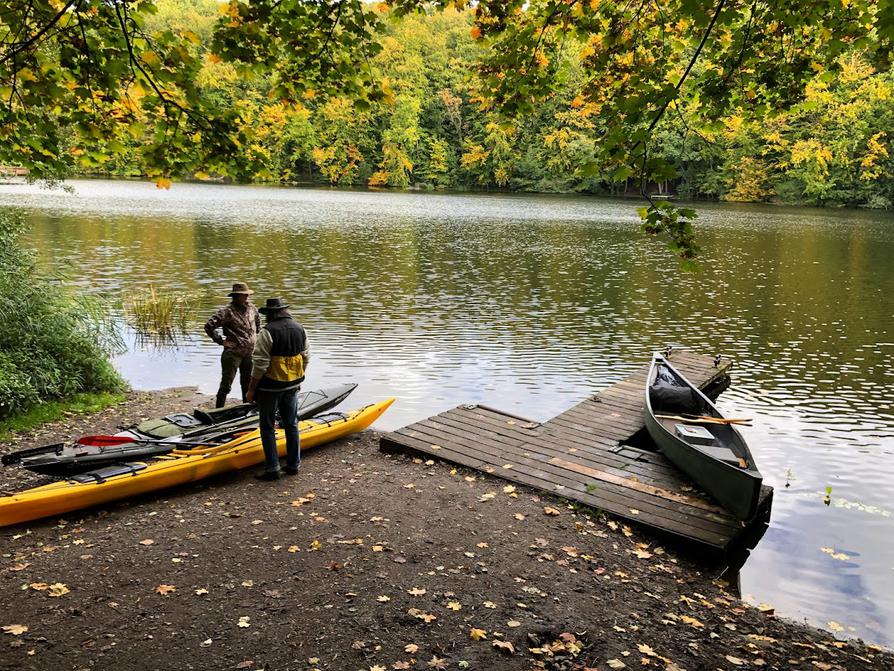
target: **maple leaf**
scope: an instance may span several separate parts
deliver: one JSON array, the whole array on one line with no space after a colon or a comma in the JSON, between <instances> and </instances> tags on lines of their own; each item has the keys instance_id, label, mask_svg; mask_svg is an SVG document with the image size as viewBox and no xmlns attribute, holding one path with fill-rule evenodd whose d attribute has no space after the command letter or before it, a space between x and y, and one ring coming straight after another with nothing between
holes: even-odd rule
<instances>
[{"instance_id":1,"label":"maple leaf","mask_svg":"<svg viewBox=\"0 0 894 671\"><path fill-rule=\"evenodd\" d=\"M251 616L241 616L237 622L237 626L241 628L247 628L251 626L249 621Z\"/></svg>"},{"instance_id":2,"label":"maple leaf","mask_svg":"<svg viewBox=\"0 0 894 671\"><path fill-rule=\"evenodd\" d=\"M404 649L407 653L411 654L415 654L418 650L418 645L412 643L407 645L406 645Z\"/></svg>"},{"instance_id":3,"label":"maple leaf","mask_svg":"<svg viewBox=\"0 0 894 671\"><path fill-rule=\"evenodd\" d=\"M458 611L462 609L462 604L456 601L450 601L446 604L448 608L454 611Z\"/></svg>"},{"instance_id":4,"label":"maple leaf","mask_svg":"<svg viewBox=\"0 0 894 671\"><path fill-rule=\"evenodd\" d=\"M370 671L387 671L385 667L379 664L370 667Z\"/></svg>"},{"instance_id":5,"label":"maple leaf","mask_svg":"<svg viewBox=\"0 0 894 671\"><path fill-rule=\"evenodd\" d=\"M431 668L442 670L447 669L447 660L443 658L438 658L437 656L433 655L432 659L428 661L427 666Z\"/></svg>"},{"instance_id":6,"label":"maple leaf","mask_svg":"<svg viewBox=\"0 0 894 671\"><path fill-rule=\"evenodd\" d=\"M371 548L373 552L383 552L385 548L381 545L373 545Z\"/></svg>"},{"instance_id":7,"label":"maple leaf","mask_svg":"<svg viewBox=\"0 0 894 671\"><path fill-rule=\"evenodd\" d=\"M13 624L9 625L6 625L2 627L4 633L15 636L21 635L29 630L28 626L23 625L19 624Z\"/></svg>"},{"instance_id":8,"label":"maple leaf","mask_svg":"<svg viewBox=\"0 0 894 671\"><path fill-rule=\"evenodd\" d=\"M296 545L293 545L288 548L288 553L293 553L300 552L300 547Z\"/></svg>"},{"instance_id":9,"label":"maple leaf","mask_svg":"<svg viewBox=\"0 0 894 671\"><path fill-rule=\"evenodd\" d=\"M389 596L385 595L380 595L382 596L378 596L376 600L383 603L390 601L391 599Z\"/></svg>"},{"instance_id":10,"label":"maple leaf","mask_svg":"<svg viewBox=\"0 0 894 671\"><path fill-rule=\"evenodd\" d=\"M210 593L209 592L206 588L200 588L195 590L195 594L200 596L206 594Z\"/></svg>"},{"instance_id":11,"label":"maple leaf","mask_svg":"<svg viewBox=\"0 0 894 671\"><path fill-rule=\"evenodd\" d=\"M650 646L643 644L639 644L638 647L639 652L652 657L658 656L655 652Z\"/></svg>"},{"instance_id":12,"label":"maple leaf","mask_svg":"<svg viewBox=\"0 0 894 671\"><path fill-rule=\"evenodd\" d=\"M831 631L840 632L844 630L844 628L838 623L834 621L828 621L827 625Z\"/></svg>"},{"instance_id":13,"label":"maple leaf","mask_svg":"<svg viewBox=\"0 0 894 671\"><path fill-rule=\"evenodd\" d=\"M311 544L310 549L312 551L316 551L322 548L322 544L318 539L314 539Z\"/></svg>"},{"instance_id":14,"label":"maple leaf","mask_svg":"<svg viewBox=\"0 0 894 671\"><path fill-rule=\"evenodd\" d=\"M486 602L483 602L484 607L491 609L496 609L497 605L493 602L489 601L484 601Z\"/></svg>"},{"instance_id":15,"label":"maple leaf","mask_svg":"<svg viewBox=\"0 0 894 671\"><path fill-rule=\"evenodd\" d=\"M643 559L647 559L653 557L652 553L648 552L647 550L641 549L637 549L633 552L638 558Z\"/></svg>"},{"instance_id":16,"label":"maple leaf","mask_svg":"<svg viewBox=\"0 0 894 671\"><path fill-rule=\"evenodd\" d=\"M470 638L476 641L486 639L486 631L482 629L472 628L470 632Z\"/></svg>"},{"instance_id":17,"label":"maple leaf","mask_svg":"<svg viewBox=\"0 0 894 671\"><path fill-rule=\"evenodd\" d=\"M49 585L47 583L39 582L29 583L31 588L38 591L42 591L48 589Z\"/></svg>"},{"instance_id":18,"label":"maple leaf","mask_svg":"<svg viewBox=\"0 0 894 671\"><path fill-rule=\"evenodd\" d=\"M49 597L60 597L70 592L69 588L64 584L60 582L49 585L47 592Z\"/></svg>"},{"instance_id":19,"label":"maple leaf","mask_svg":"<svg viewBox=\"0 0 894 671\"><path fill-rule=\"evenodd\" d=\"M496 640L491 644L502 652L506 652L510 654L514 653L514 647L511 642L507 641L502 641Z\"/></svg>"},{"instance_id":20,"label":"maple leaf","mask_svg":"<svg viewBox=\"0 0 894 671\"><path fill-rule=\"evenodd\" d=\"M685 615L680 616L681 621L697 629L704 627L704 624L695 618Z\"/></svg>"},{"instance_id":21,"label":"maple leaf","mask_svg":"<svg viewBox=\"0 0 894 671\"><path fill-rule=\"evenodd\" d=\"M155 588L155 592L163 596L176 591L176 587L172 585L164 584L160 584Z\"/></svg>"},{"instance_id":22,"label":"maple leaf","mask_svg":"<svg viewBox=\"0 0 894 671\"><path fill-rule=\"evenodd\" d=\"M503 487L502 491L507 494L511 494L516 492L516 487L512 485L507 485Z\"/></svg>"},{"instance_id":23,"label":"maple leaf","mask_svg":"<svg viewBox=\"0 0 894 671\"><path fill-rule=\"evenodd\" d=\"M16 572L24 570L30 566L30 563L15 563L7 570L11 571Z\"/></svg>"},{"instance_id":24,"label":"maple leaf","mask_svg":"<svg viewBox=\"0 0 894 671\"><path fill-rule=\"evenodd\" d=\"M393 663L392 669L399 671L410 669L411 667L410 663L405 661L398 661Z\"/></svg>"},{"instance_id":25,"label":"maple leaf","mask_svg":"<svg viewBox=\"0 0 894 671\"><path fill-rule=\"evenodd\" d=\"M478 500L481 502L485 502L493 499L497 496L495 492L490 492L482 495Z\"/></svg>"},{"instance_id":26,"label":"maple leaf","mask_svg":"<svg viewBox=\"0 0 894 671\"><path fill-rule=\"evenodd\" d=\"M545 506L543 509L545 514L549 516L558 516L560 515L560 511L553 507L549 506Z\"/></svg>"},{"instance_id":27,"label":"maple leaf","mask_svg":"<svg viewBox=\"0 0 894 671\"><path fill-rule=\"evenodd\" d=\"M409 590L408 589L408 593L414 596L421 596L425 594L426 594L427 590L424 588L417 588L415 587Z\"/></svg>"},{"instance_id":28,"label":"maple leaf","mask_svg":"<svg viewBox=\"0 0 894 671\"><path fill-rule=\"evenodd\" d=\"M432 622L434 620L438 618L435 615L423 612L419 609L415 608L408 609L408 614L409 614L428 623Z\"/></svg>"},{"instance_id":29,"label":"maple leaf","mask_svg":"<svg viewBox=\"0 0 894 671\"><path fill-rule=\"evenodd\" d=\"M618 527L617 523L613 521L608 521L607 524L611 530L616 531L617 531Z\"/></svg>"}]
</instances>

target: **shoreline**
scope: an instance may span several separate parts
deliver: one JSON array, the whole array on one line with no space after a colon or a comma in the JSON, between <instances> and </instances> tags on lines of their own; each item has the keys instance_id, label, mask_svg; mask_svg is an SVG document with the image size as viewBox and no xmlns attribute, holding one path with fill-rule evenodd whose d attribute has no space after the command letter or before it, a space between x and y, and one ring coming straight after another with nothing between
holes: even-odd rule
<instances>
[{"instance_id":1,"label":"shoreline","mask_svg":"<svg viewBox=\"0 0 894 671\"><path fill-rule=\"evenodd\" d=\"M611 517L450 464L379 453L377 431L367 431L306 453L299 476L262 484L243 471L104 507L0 530L7 612L1 626L21 625L29 629L0 637L0 669L87 668L96 664L129 668L355 669L428 668L509 669L785 669L862 670L894 668L893 652L801 624L744 603L710 576L710 567ZM47 437L112 432L124 422L186 410L210 400L189 387L155 392L130 392L125 402L95 414L66 418L0 447L3 453L48 441ZM22 487L22 478L3 472L2 488ZM61 584L67 591L55 598L47 587Z\"/></svg>"}]
</instances>

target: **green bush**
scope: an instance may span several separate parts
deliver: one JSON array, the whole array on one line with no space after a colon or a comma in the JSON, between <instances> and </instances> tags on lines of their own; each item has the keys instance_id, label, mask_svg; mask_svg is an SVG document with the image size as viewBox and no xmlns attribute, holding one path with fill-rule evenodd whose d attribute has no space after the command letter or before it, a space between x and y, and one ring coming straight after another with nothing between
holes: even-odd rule
<instances>
[{"instance_id":1,"label":"green bush","mask_svg":"<svg viewBox=\"0 0 894 671\"><path fill-rule=\"evenodd\" d=\"M69 396L76 393L120 390L125 385L108 359L120 339L103 313L91 300L68 295L62 284L40 274L32 253L21 246L22 216L15 212L0 212L0 418L25 410L39 402Z\"/></svg>"}]
</instances>

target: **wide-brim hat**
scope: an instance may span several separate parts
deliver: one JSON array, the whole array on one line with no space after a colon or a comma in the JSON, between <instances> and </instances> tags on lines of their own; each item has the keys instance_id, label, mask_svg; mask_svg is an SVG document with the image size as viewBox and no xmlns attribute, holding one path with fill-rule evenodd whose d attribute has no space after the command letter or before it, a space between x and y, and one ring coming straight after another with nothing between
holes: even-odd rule
<instances>
[{"instance_id":1,"label":"wide-brim hat","mask_svg":"<svg viewBox=\"0 0 894 671\"><path fill-rule=\"evenodd\" d=\"M278 298L267 298L265 306L259 308L259 312L265 314L274 312L288 308L288 304L283 303L281 298L277 297Z\"/></svg>"},{"instance_id":2,"label":"wide-brim hat","mask_svg":"<svg viewBox=\"0 0 894 671\"><path fill-rule=\"evenodd\" d=\"M240 282L234 283L231 291L227 296L232 297L238 294L248 295L252 295L254 292L250 290L247 284Z\"/></svg>"}]
</instances>

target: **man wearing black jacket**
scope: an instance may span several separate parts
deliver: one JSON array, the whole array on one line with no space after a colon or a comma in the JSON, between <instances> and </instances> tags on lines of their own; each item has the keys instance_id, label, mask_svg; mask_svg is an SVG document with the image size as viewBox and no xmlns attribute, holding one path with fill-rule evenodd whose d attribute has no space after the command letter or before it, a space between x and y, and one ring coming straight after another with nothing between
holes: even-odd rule
<instances>
[{"instance_id":1,"label":"man wearing black jacket","mask_svg":"<svg viewBox=\"0 0 894 671\"><path fill-rule=\"evenodd\" d=\"M258 335L252 356L252 368L251 381L245 398L250 402L257 400L260 432L265 456L265 468L256 477L265 480L277 480L280 476L280 466L275 429L276 412L279 410L281 424L286 438L287 457L285 471L289 475L297 474L300 463L300 444L297 415L297 393L304 378L309 356L309 345L305 329L293 319L280 298L271 298L259 310L266 318L266 323Z\"/></svg>"}]
</instances>

